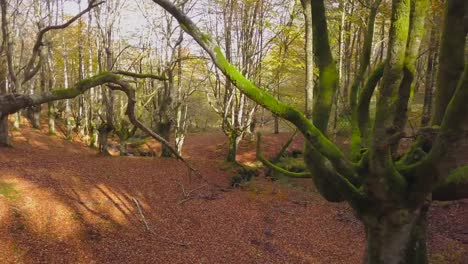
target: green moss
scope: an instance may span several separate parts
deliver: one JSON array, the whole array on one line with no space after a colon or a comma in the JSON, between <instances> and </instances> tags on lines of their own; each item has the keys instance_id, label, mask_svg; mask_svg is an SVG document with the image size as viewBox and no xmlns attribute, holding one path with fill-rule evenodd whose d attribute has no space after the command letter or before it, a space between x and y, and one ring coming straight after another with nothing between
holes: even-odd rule
<instances>
[{"instance_id":1,"label":"green moss","mask_svg":"<svg viewBox=\"0 0 468 264\"><path fill-rule=\"evenodd\" d=\"M350 173L349 168L343 161L344 155L338 147L334 144L318 129L310 121L307 117L294 108L289 106L278 100L271 94L257 87L247 79L232 65L227 61L219 47L215 47L216 57L216 62L218 66L239 89L251 99L281 117L293 123L311 144L333 162L337 165L337 169L345 175Z\"/></svg>"},{"instance_id":2,"label":"green moss","mask_svg":"<svg viewBox=\"0 0 468 264\"><path fill-rule=\"evenodd\" d=\"M119 75L108 72L104 72L94 76L84 79L75 84L74 88L68 89L60 89L52 91L52 95L53 95L59 99L73 98L81 94L90 88L109 82L120 80L121 78Z\"/></svg>"},{"instance_id":3,"label":"green moss","mask_svg":"<svg viewBox=\"0 0 468 264\"><path fill-rule=\"evenodd\" d=\"M253 177L257 176L260 172L256 169L251 168L246 166L238 165L237 168L236 173L235 175L231 177L231 186L236 187L238 187L247 182L251 181Z\"/></svg>"},{"instance_id":4,"label":"green moss","mask_svg":"<svg viewBox=\"0 0 468 264\"><path fill-rule=\"evenodd\" d=\"M290 171L295 172L304 172L306 171L306 167L303 159L302 158L284 157L285 158L281 158L277 164L278 165Z\"/></svg>"},{"instance_id":5,"label":"green moss","mask_svg":"<svg viewBox=\"0 0 468 264\"><path fill-rule=\"evenodd\" d=\"M202 40L206 43L210 43L212 40L211 36L208 34L202 34Z\"/></svg>"},{"instance_id":6,"label":"green moss","mask_svg":"<svg viewBox=\"0 0 468 264\"><path fill-rule=\"evenodd\" d=\"M76 89L72 89L74 88L70 89L65 89L53 90L51 93L55 96L61 98L72 98L77 96L81 93Z\"/></svg>"},{"instance_id":7,"label":"green moss","mask_svg":"<svg viewBox=\"0 0 468 264\"><path fill-rule=\"evenodd\" d=\"M461 183L468 182L468 165L467 165L459 168L452 172L446 179L442 185L447 185L451 184L452 185L456 185Z\"/></svg>"},{"instance_id":8,"label":"green moss","mask_svg":"<svg viewBox=\"0 0 468 264\"><path fill-rule=\"evenodd\" d=\"M271 174L272 178L276 179L277 180L283 178L311 178L311 176L309 172L308 172L305 164L303 158L283 157L278 161L275 165L280 168L284 168L284 171L283 170L273 169Z\"/></svg>"},{"instance_id":9,"label":"green moss","mask_svg":"<svg viewBox=\"0 0 468 264\"><path fill-rule=\"evenodd\" d=\"M179 24L182 29L187 32L189 32L189 31L186 25L179 21Z\"/></svg>"},{"instance_id":10,"label":"green moss","mask_svg":"<svg viewBox=\"0 0 468 264\"><path fill-rule=\"evenodd\" d=\"M13 201L17 199L19 194L19 191L14 188L14 184L8 183L7 183L0 181L0 195L10 200L14 200Z\"/></svg>"},{"instance_id":11,"label":"green moss","mask_svg":"<svg viewBox=\"0 0 468 264\"><path fill-rule=\"evenodd\" d=\"M336 91L338 80L338 75L335 64L333 62L320 70L319 84L319 88L317 92L317 98L314 103L313 110L313 123L322 133L326 134L329 121L330 114L334 96Z\"/></svg>"}]
</instances>

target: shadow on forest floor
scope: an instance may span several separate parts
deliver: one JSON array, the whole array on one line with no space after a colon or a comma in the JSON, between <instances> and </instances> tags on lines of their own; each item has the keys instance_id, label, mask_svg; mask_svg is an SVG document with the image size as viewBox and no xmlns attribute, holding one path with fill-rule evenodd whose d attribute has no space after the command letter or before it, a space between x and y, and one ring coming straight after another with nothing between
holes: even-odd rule
<instances>
[{"instance_id":1,"label":"shadow on forest floor","mask_svg":"<svg viewBox=\"0 0 468 264\"><path fill-rule=\"evenodd\" d=\"M15 132L14 147L0 151L0 259L5 263L265 263L303 262L310 263L361 263L365 239L362 227L347 205L327 203L316 194L279 183L273 183L259 176L242 189L236 189L226 192L211 188L222 185L228 190L230 172L222 169L222 162L226 149L225 137L220 133L188 135L185 154L208 181L210 186L197 190L197 198L180 204L183 197L181 185L188 191L203 185L194 177L190 183L187 171L183 164L171 159L124 157L100 157L91 149L25 128L21 133ZM468 200L451 203L438 203L432 208L429 234L433 263L458 263L468 252L468 219ZM265 136L265 154L274 154L290 136L286 133L276 136ZM253 144L242 143L238 160L250 162L255 156ZM300 148L301 138L294 142L293 147Z\"/></svg>"}]
</instances>

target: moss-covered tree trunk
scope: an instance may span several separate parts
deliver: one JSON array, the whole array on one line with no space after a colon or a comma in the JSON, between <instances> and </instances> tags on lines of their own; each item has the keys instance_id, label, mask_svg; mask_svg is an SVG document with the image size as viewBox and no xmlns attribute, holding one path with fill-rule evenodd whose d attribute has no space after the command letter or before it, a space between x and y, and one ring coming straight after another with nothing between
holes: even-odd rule
<instances>
[{"instance_id":1,"label":"moss-covered tree trunk","mask_svg":"<svg viewBox=\"0 0 468 264\"><path fill-rule=\"evenodd\" d=\"M332 202L347 201L365 225L368 243L365 262L374 264L427 263L425 237L427 207L429 203L428 199L440 182L458 184L461 177L456 175L447 177L442 173L448 169L442 162L449 156L453 144L460 136L468 119L468 103L468 63L462 77L457 79L456 89L447 98L447 105L440 111L444 113L440 127L433 131L432 144L426 148L416 145L401 159L392 155L391 146L398 143L402 136L401 128L395 127L396 116L400 113L397 106L407 104L407 99L398 97L402 92L409 93L412 83L408 80L402 85L406 67L411 66L420 36L417 28L422 26L425 1L392 0L392 15L386 62L370 76L363 89L358 108L366 117L364 122L360 121L360 127L368 127L369 100L374 92L376 83L382 78L377 104L375 120L369 131L369 140L363 141L363 147L355 161L351 161L340 149L327 138L327 128L338 75L331 52L329 43L324 1L311 0L313 24L315 54L319 72L318 98L313 110L312 121L292 107L276 99L274 95L256 86L227 61L216 42L208 35L202 32L193 22L168 0L153 0L177 18L183 29L192 36L212 58L215 65L247 96L280 117L292 122L304 136L306 143L305 162L318 190L323 197ZM467 3L460 0L449 0L447 17L455 16L463 20L463 12L453 12L450 6L456 3ZM458 53L464 50L464 44L451 46ZM454 32L456 39L466 34L462 32ZM443 34L443 38L451 38L448 34ZM444 85L438 85L437 89L444 89ZM448 58L439 60L448 63Z\"/></svg>"},{"instance_id":2,"label":"moss-covered tree trunk","mask_svg":"<svg viewBox=\"0 0 468 264\"><path fill-rule=\"evenodd\" d=\"M383 263L396 264L423 264L427 263L426 237L426 217L427 207L413 210L402 209L397 211L389 212L383 216L371 216L364 220L366 235L366 250L365 257L363 262L367 264Z\"/></svg>"},{"instance_id":3,"label":"moss-covered tree trunk","mask_svg":"<svg viewBox=\"0 0 468 264\"><path fill-rule=\"evenodd\" d=\"M228 143L228 153L226 159L226 161L231 162L236 162L236 157L238 144L240 140L240 138L235 132L231 132L228 137L229 142Z\"/></svg>"},{"instance_id":4,"label":"moss-covered tree trunk","mask_svg":"<svg viewBox=\"0 0 468 264\"><path fill-rule=\"evenodd\" d=\"M440 44L437 81L436 86L439 87L443 87L443 89L437 89L435 93L434 110L431 122L434 125L440 125L445 114L445 111L456 89L457 84L464 67L465 49L459 49L465 45L466 33L466 21L465 17L467 12L467 7L468 5L466 0L452 0L446 2L446 6L441 40Z\"/></svg>"}]
</instances>

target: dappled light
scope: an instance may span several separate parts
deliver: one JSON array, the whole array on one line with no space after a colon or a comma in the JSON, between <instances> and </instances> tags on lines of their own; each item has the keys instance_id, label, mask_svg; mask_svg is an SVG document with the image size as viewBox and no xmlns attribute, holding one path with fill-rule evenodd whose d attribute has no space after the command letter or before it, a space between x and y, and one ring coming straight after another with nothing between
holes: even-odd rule
<instances>
[{"instance_id":1,"label":"dappled light","mask_svg":"<svg viewBox=\"0 0 468 264\"><path fill-rule=\"evenodd\" d=\"M77 0L0 0L0 263L211 263L468 264L468 86L467 21L468 4L466 0L140 0Z\"/></svg>"},{"instance_id":2,"label":"dappled light","mask_svg":"<svg viewBox=\"0 0 468 264\"><path fill-rule=\"evenodd\" d=\"M185 204L177 204L183 197L179 182L188 190L200 186L198 180L187 181L187 171L174 160L159 160L151 158L116 158L99 157L77 144L67 142L25 129L22 133L27 137L33 136L40 144L49 144L57 151L52 151L35 147L34 143L15 140L15 148L0 153L0 169L2 184L8 184L10 189L8 198L4 193L0 194L0 221L2 226L0 256L10 262L57 261L58 257L55 252L62 252L61 258L71 262L112 261L142 262L146 259L173 260L174 254L184 258L193 254L202 254L212 261L232 260L220 256L237 255L240 249L247 253L244 260L255 258L292 259L315 262L323 261L337 263L345 256L349 260L347 244L355 244L356 250L353 258L356 262L362 257L363 231L358 221L346 205L332 205L319 198L309 182L279 180L275 183L257 179L242 187L243 191L219 192L206 196L204 188ZM226 147L222 135L216 137L202 135L189 138L186 154L198 158L193 161L211 183L226 185L230 174L222 168L202 167L208 163L213 164L213 157L219 157L215 164L222 164L222 159L206 141L223 146L219 151L224 151ZM263 147L265 152L271 155L280 149L290 135L286 133L277 136L271 135L266 137ZM245 153L254 153L255 146L243 141L239 158ZM292 145L300 146L303 139L298 137ZM308 239L310 237L320 238L320 244ZM212 251L223 253L218 257L211 256ZM454 253L461 248L455 243L453 247ZM138 163L138 167L128 166L129 162ZM116 248L123 251L116 255ZM438 235L437 240L447 237ZM74 151L66 149L73 145ZM145 221L150 230L146 230Z\"/></svg>"}]
</instances>

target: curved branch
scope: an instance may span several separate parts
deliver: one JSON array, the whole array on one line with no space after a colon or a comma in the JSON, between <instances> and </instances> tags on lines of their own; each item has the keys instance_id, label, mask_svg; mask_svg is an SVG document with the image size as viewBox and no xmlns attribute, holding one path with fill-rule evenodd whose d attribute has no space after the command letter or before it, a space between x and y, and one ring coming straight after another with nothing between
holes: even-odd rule
<instances>
[{"instance_id":1,"label":"curved branch","mask_svg":"<svg viewBox=\"0 0 468 264\"><path fill-rule=\"evenodd\" d=\"M35 64L36 60L39 55L42 44L43 37L47 32L52 30L63 29L67 27L77 20L82 16L88 12L95 7L101 5L105 1L97 2L93 0L89 2L88 7L78 14L73 17L65 23L58 25L49 26L42 29L38 32L32 52L32 54L25 68L24 77L22 81L23 84L30 80L37 72L40 66L40 62L37 64Z\"/></svg>"},{"instance_id":2,"label":"curved branch","mask_svg":"<svg viewBox=\"0 0 468 264\"><path fill-rule=\"evenodd\" d=\"M437 185L433 192L432 196L433 200L445 201L463 199L468 198L468 164L455 170L451 173L448 176L442 183Z\"/></svg>"},{"instance_id":3,"label":"curved branch","mask_svg":"<svg viewBox=\"0 0 468 264\"><path fill-rule=\"evenodd\" d=\"M294 132L289 139L282 147L281 149L273 159L273 162L277 162L283 155L293 141L297 134L298 130L295 130Z\"/></svg>"},{"instance_id":4,"label":"curved branch","mask_svg":"<svg viewBox=\"0 0 468 264\"><path fill-rule=\"evenodd\" d=\"M414 79L416 75L416 62L420 46L424 33L425 19L428 7L428 0L419 0L417 1L411 1L411 9L410 18L409 35L406 48L403 74L403 78L400 84L399 90L396 102L396 114L393 121L395 129L400 132L403 132L407 123L408 115L408 105L411 95L414 91ZM392 154L397 152L399 141L396 141L392 146Z\"/></svg>"},{"instance_id":5,"label":"curved branch","mask_svg":"<svg viewBox=\"0 0 468 264\"><path fill-rule=\"evenodd\" d=\"M171 151L177 159L183 162L188 168L199 176L201 176L165 139L145 126L143 123L136 118L135 109L136 102L135 91L131 88L129 83L124 80L122 80L120 76L111 72L105 72L95 76L79 81L73 88L56 90L35 95L11 94L0 95L0 115L12 114L24 108L54 101L74 98L82 94L88 90L99 85L108 84L107 87L112 90L118 90L122 91L126 94L128 99L127 110L127 114L132 124L159 141Z\"/></svg>"},{"instance_id":6,"label":"curved branch","mask_svg":"<svg viewBox=\"0 0 468 264\"><path fill-rule=\"evenodd\" d=\"M243 76L225 57L220 48L210 36L204 33L183 13L173 4L169 1L165 0L152 0L162 7L176 18L183 29L207 52L221 72L242 92L251 99L269 110L280 117L292 122L304 136L306 140L328 159L332 162L338 172L350 179L357 177L352 164L345 156L339 148L333 143L309 120L300 112L294 108L278 100L268 92L255 86L252 82Z\"/></svg>"},{"instance_id":7,"label":"curved branch","mask_svg":"<svg viewBox=\"0 0 468 264\"><path fill-rule=\"evenodd\" d=\"M429 193L435 185L444 181L447 176L442 173L438 173L441 160L445 158L451 151L456 143L463 135L464 127L468 119L468 104L466 103L468 100L468 62L466 62L464 71L460 79L456 90L447 108L438 134L429 152L419 161L407 166L401 166L400 171L408 177L414 177L414 189L419 193Z\"/></svg>"},{"instance_id":8,"label":"curved branch","mask_svg":"<svg viewBox=\"0 0 468 264\"><path fill-rule=\"evenodd\" d=\"M257 140L256 155L257 159L263 163L266 166L271 169L288 177L297 178L312 178L312 175L308 172L293 172L283 168L277 165L265 158L261 150L261 133L257 133Z\"/></svg>"},{"instance_id":9,"label":"curved branch","mask_svg":"<svg viewBox=\"0 0 468 264\"><path fill-rule=\"evenodd\" d=\"M359 88L362 84L364 77L366 71L369 66L371 57L372 45L373 40L374 32L375 21L380 4L382 0L376 0L371 6L367 6L370 10L369 17L367 23L367 29L365 35L364 42L362 48L362 52L359 61L359 69L355 77L351 86L350 93L350 107L353 112L356 107L359 93Z\"/></svg>"},{"instance_id":10,"label":"curved branch","mask_svg":"<svg viewBox=\"0 0 468 264\"><path fill-rule=\"evenodd\" d=\"M382 78L385 66L385 61L383 61L370 75L361 91L357 105L355 110L353 110L353 121L351 145L351 154L352 160L357 160L361 155L361 147L369 145L368 138L370 134L370 128L369 124L370 116L369 112L370 102L373 94L377 85L381 78Z\"/></svg>"},{"instance_id":11,"label":"curved branch","mask_svg":"<svg viewBox=\"0 0 468 264\"><path fill-rule=\"evenodd\" d=\"M147 127L140 121L137 119L135 111L136 103L136 99L135 90L130 87L130 84L125 81L120 79L117 79L110 82L117 85L109 85L109 88L113 90L119 90L123 92L127 95L128 100L126 113L131 123L141 130L148 134L152 137L159 141L168 148L173 155L179 160L185 163L188 168L192 171L197 172L177 151L172 147L170 143L161 136L156 133Z\"/></svg>"},{"instance_id":12,"label":"curved branch","mask_svg":"<svg viewBox=\"0 0 468 264\"><path fill-rule=\"evenodd\" d=\"M389 196L396 192L402 192L407 188L407 183L404 177L398 173L394 166L390 148L392 140L396 131L393 127L394 116L396 115L396 107L395 103L397 99L401 79L403 78L403 69L408 35L408 31L410 16L410 1L400 0L394 0L392 7L392 22L389 35L389 47L387 51L388 54L384 71L382 78L382 83L377 103L375 118L373 129L372 143L370 145L370 174L379 179L374 179L382 189L386 190L381 196Z\"/></svg>"},{"instance_id":13,"label":"curved branch","mask_svg":"<svg viewBox=\"0 0 468 264\"><path fill-rule=\"evenodd\" d=\"M327 134L327 129L334 98L338 87L338 73L335 61L333 57L330 45L328 28L325 9L325 5L323 0L315 0L311 1L313 41L314 55L316 59L316 64L319 70L319 74L318 87L314 96L314 102L312 108L312 117L314 125L324 134Z\"/></svg>"}]
</instances>

